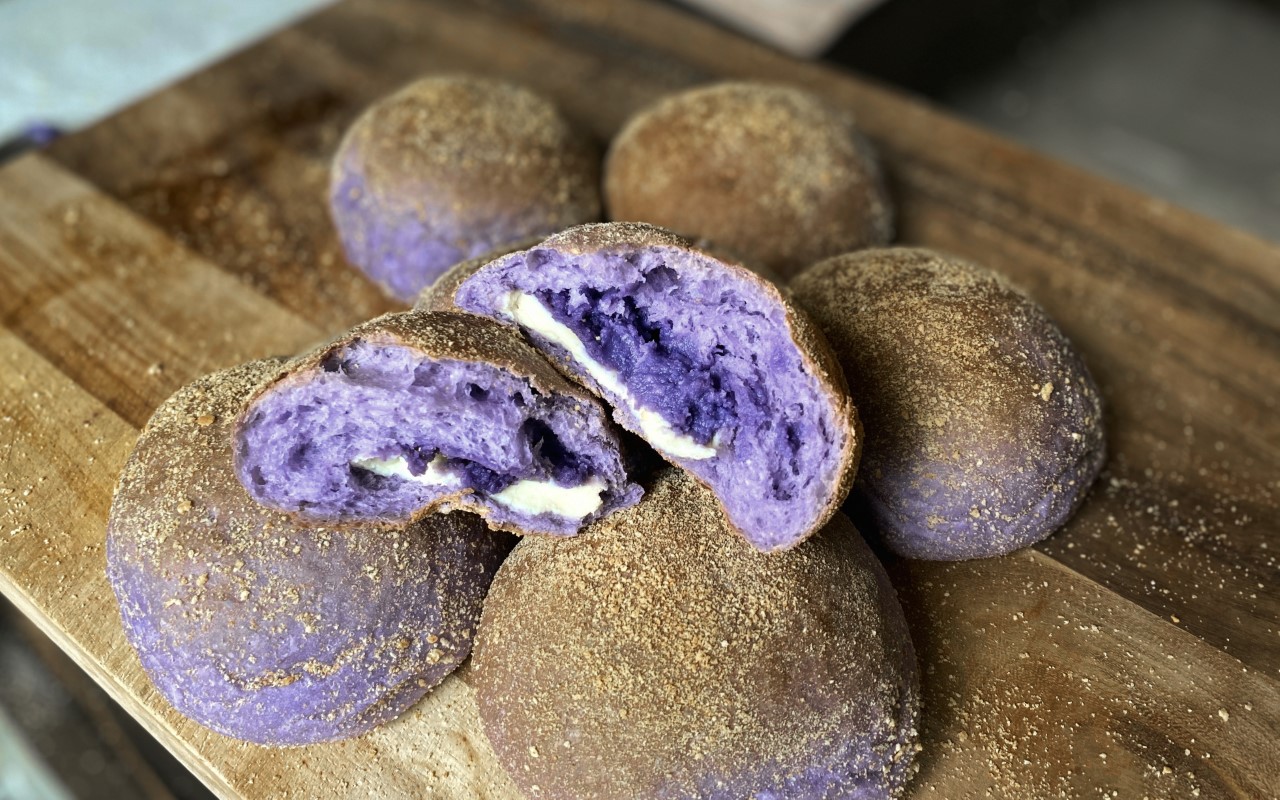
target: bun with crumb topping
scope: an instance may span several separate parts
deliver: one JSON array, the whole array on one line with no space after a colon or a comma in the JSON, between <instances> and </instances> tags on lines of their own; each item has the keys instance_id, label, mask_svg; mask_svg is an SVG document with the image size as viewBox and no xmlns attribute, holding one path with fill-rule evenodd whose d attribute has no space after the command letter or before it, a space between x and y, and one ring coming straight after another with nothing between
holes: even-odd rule
<instances>
[{"instance_id":1,"label":"bun with crumb topping","mask_svg":"<svg viewBox=\"0 0 1280 800\"><path fill-rule=\"evenodd\" d=\"M510 242L600 218L599 156L594 144L574 129L549 100L522 87L499 80L462 76L439 76L422 79L375 103L350 127L333 160L329 196L331 213L349 260L397 299L409 303L451 265Z\"/></svg>"},{"instance_id":2,"label":"bun with crumb topping","mask_svg":"<svg viewBox=\"0 0 1280 800\"><path fill-rule=\"evenodd\" d=\"M534 800L579 800L900 797L914 766L917 745L918 689L914 655L901 609L887 576L848 519L838 513L820 533L785 553L763 555L738 538L712 494L685 473L670 468L659 475L640 504L591 525L573 539L524 539L501 569L486 602L470 675L485 732L504 768L526 796Z\"/></svg>"},{"instance_id":3,"label":"bun with crumb topping","mask_svg":"<svg viewBox=\"0 0 1280 800\"><path fill-rule=\"evenodd\" d=\"M856 127L851 115L813 94L781 84L730 82L699 87L663 98L631 119L613 141L605 162L604 192L608 215L611 220L649 222L713 244L787 278L817 260L861 247L886 245L892 238L892 210L874 151Z\"/></svg>"},{"instance_id":4,"label":"bun with crumb topping","mask_svg":"<svg viewBox=\"0 0 1280 800\"><path fill-rule=\"evenodd\" d=\"M737 262L716 255L667 230L646 224L614 222L582 225L562 231L529 248L483 264L462 264L444 279L456 287L454 307L518 327L564 373L608 401L618 424L645 440L666 459L695 475L715 492L736 529L762 552L791 548L822 527L847 497L858 462L862 432L841 371L823 336L783 289Z\"/></svg>"},{"instance_id":5,"label":"bun with crumb topping","mask_svg":"<svg viewBox=\"0 0 1280 800\"><path fill-rule=\"evenodd\" d=\"M888 547L907 557L953 560L1002 555L1047 537L1072 515L1099 472L1106 454L1100 394L1081 357L1052 320L1035 302L998 274L966 262L923 249L897 248L853 253L818 263L792 281L791 291L828 337L845 371L866 427L866 445L857 487Z\"/></svg>"}]
</instances>

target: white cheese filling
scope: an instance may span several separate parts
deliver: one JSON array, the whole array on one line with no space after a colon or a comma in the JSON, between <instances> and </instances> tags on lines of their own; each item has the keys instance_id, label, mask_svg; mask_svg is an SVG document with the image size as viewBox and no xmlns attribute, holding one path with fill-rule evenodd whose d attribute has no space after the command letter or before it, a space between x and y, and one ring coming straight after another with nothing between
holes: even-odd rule
<instances>
[{"instance_id":1,"label":"white cheese filling","mask_svg":"<svg viewBox=\"0 0 1280 800\"><path fill-rule=\"evenodd\" d=\"M447 461L438 453L427 465L423 473L415 476L410 470L407 459L402 456L396 456L389 458L368 457L355 459L350 462L352 466L386 477L395 477L428 485L457 487L462 485L462 480L458 475L446 468Z\"/></svg>"},{"instance_id":2,"label":"white cheese filling","mask_svg":"<svg viewBox=\"0 0 1280 800\"><path fill-rule=\"evenodd\" d=\"M577 487L563 487L549 480L521 479L497 493L487 495L490 499L514 511L533 515L548 513L569 518L580 519L598 510L602 503L601 493L606 489L605 483L596 476ZM447 468L445 459L437 454L420 475L413 475L403 455L385 459L376 457L358 458L351 461L351 465L386 477L395 477L428 485L454 487L464 486L461 477Z\"/></svg>"},{"instance_id":3,"label":"white cheese filling","mask_svg":"<svg viewBox=\"0 0 1280 800\"><path fill-rule=\"evenodd\" d=\"M529 514L550 513L569 518L583 518L599 509L602 504L601 494L606 487L603 481L594 477L577 487L564 487L547 480L519 480L496 494L490 495L492 499L513 510Z\"/></svg>"},{"instance_id":4,"label":"white cheese filling","mask_svg":"<svg viewBox=\"0 0 1280 800\"><path fill-rule=\"evenodd\" d=\"M606 367L588 354L582 342L569 327L555 319L546 306L535 296L515 290L506 293L498 310L513 321L565 349L574 360L635 417L645 439L656 448L675 457L697 460L710 458L716 455L716 449L698 443L689 436L679 433L658 413L640 406L622 383L616 372Z\"/></svg>"}]
</instances>

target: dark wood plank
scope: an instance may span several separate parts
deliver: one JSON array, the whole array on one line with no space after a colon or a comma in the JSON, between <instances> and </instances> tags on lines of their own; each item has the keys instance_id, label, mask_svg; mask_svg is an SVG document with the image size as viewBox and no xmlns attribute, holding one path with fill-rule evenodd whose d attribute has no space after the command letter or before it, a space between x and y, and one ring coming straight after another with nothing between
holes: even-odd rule
<instances>
[{"instance_id":1,"label":"dark wood plank","mask_svg":"<svg viewBox=\"0 0 1280 800\"><path fill-rule=\"evenodd\" d=\"M1276 720L1263 711L1278 686L1252 670L1033 549L1004 558L958 563L902 562L895 574L924 671L921 768L913 798L1167 798L1280 797L1280 751L1275 746Z\"/></svg>"}]
</instances>

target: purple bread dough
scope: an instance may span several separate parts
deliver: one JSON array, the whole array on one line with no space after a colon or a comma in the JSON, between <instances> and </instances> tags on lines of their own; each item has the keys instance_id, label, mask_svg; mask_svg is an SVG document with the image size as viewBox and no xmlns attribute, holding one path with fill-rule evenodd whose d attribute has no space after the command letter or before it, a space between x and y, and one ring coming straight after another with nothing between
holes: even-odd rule
<instances>
[{"instance_id":1,"label":"purple bread dough","mask_svg":"<svg viewBox=\"0 0 1280 800\"><path fill-rule=\"evenodd\" d=\"M604 800L644 798L675 800L823 800L836 797L875 800L900 797L915 767L919 697L917 667L905 619L885 572L846 517L838 513L819 534L788 552L764 558L737 537L709 491L678 470L666 469L638 505L589 527L572 540L525 539L499 571L485 604L470 675L486 736L504 768L530 800Z\"/></svg>"},{"instance_id":2,"label":"purple bread dough","mask_svg":"<svg viewBox=\"0 0 1280 800\"><path fill-rule=\"evenodd\" d=\"M791 282L792 291L829 337L855 389L869 432L857 489L886 543L898 554L913 558L957 560L1001 555L1042 540L1063 524L1079 506L1104 463L1106 449L1100 392L1078 352L1040 306L998 274L972 264L923 249L893 248L846 254L815 264Z\"/></svg>"},{"instance_id":3,"label":"purple bread dough","mask_svg":"<svg viewBox=\"0 0 1280 800\"><path fill-rule=\"evenodd\" d=\"M453 264L483 254L503 244L599 218L598 155L593 145L570 126L550 101L522 87L500 81L465 76L440 76L419 80L373 105L352 125L335 156L330 183L330 210L349 261L406 304Z\"/></svg>"},{"instance_id":4,"label":"purple bread dough","mask_svg":"<svg viewBox=\"0 0 1280 800\"><path fill-rule=\"evenodd\" d=\"M609 223L573 228L530 249L498 259L462 282L453 300L460 309L511 322L503 301L512 290L532 295L582 342L589 356L616 374L641 410L657 413L675 433L716 451L712 457L682 457L646 431L633 408L584 370L564 347L524 327L535 344L551 355L558 366L612 403L618 424L645 438L666 458L693 473L716 492L733 522L758 549L768 551L792 547L823 524L846 494L857 456L858 424L837 366L825 362L826 346L774 287L746 269L694 249L685 240L648 225Z\"/></svg>"},{"instance_id":5,"label":"purple bread dough","mask_svg":"<svg viewBox=\"0 0 1280 800\"><path fill-rule=\"evenodd\" d=\"M512 331L470 315L413 313L385 315L289 368L287 376L250 402L237 429L236 470L243 484L258 502L314 520L409 520L439 507L459 507L482 514L494 527L514 532L571 535L584 523L639 500L640 487L628 481L618 441L597 401L563 380ZM504 503L497 495L520 480L546 481L571 489L594 479L602 482L599 507L587 514L534 513ZM355 463L368 458L389 459L402 456L411 475L422 476L430 463L461 480L461 485L424 484L399 476L377 474ZM513 366L526 368L523 374L511 371Z\"/></svg>"},{"instance_id":6,"label":"purple bread dough","mask_svg":"<svg viewBox=\"0 0 1280 800\"><path fill-rule=\"evenodd\" d=\"M120 478L107 527L107 574L118 601L127 637L158 690L179 712L224 735L272 746L301 745L355 736L396 717L446 677L468 654L481 603L497 567L515 540L489 532L478 518L465 514L438 516L401 528L355 525L315 527L262 507L245 495L232 470L231 422L242 403L259 384L279 371L279 362L255 362L196 380L161 406L143 432Z\"/></svg>"}]
</instances>

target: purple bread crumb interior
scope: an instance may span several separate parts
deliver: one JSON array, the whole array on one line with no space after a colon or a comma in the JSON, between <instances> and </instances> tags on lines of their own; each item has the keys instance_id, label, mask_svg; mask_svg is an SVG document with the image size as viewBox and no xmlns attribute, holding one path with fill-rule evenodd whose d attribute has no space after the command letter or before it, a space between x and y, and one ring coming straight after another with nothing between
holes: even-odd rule
<instances>
[{"instance_id":1,"label":"purple bread crumb interior","mask_svg":"<svg viewBox=\"0 0 1280 800\"><path fill-rule=\"evenodd\" d=\"M550 354L561 368L603 396L614 408L615 420L713 488L735 524L758 549L769 551L793 546L823 524L844 496L856 458L857 422L837 369L826 370L798 315L775 287L746 269L700 252L678 237L651 226L611 223L570 229L530 249L498 259L463 281L454 298L458 308L508 322L519 321L536 345ZM530 325L546 327L549 319L559 333L531 330ZM589 367L574 347L579 347L596 366Z\"/></svg>"},{"instance_id":2,"label":"purple bread crumb interior","mask_svg":"<svg viewBox=\"0 0 1280 800\"><path fill-rule=\"evenodd\" d=\"M250 403L237 430L237 473L250 494L266 505L316 520L409 520L437 507L460 507L480 513L495 527L521 533L571 535L584 523L638 500L640 487L628 480L617 439L597 401L564 381L512 332L483 319L461 315L412 313L383 316L299 364ZM468 337L504 347L507 358L530 365L522 375L467 345Z\"/></svg>"}]
</instances>

